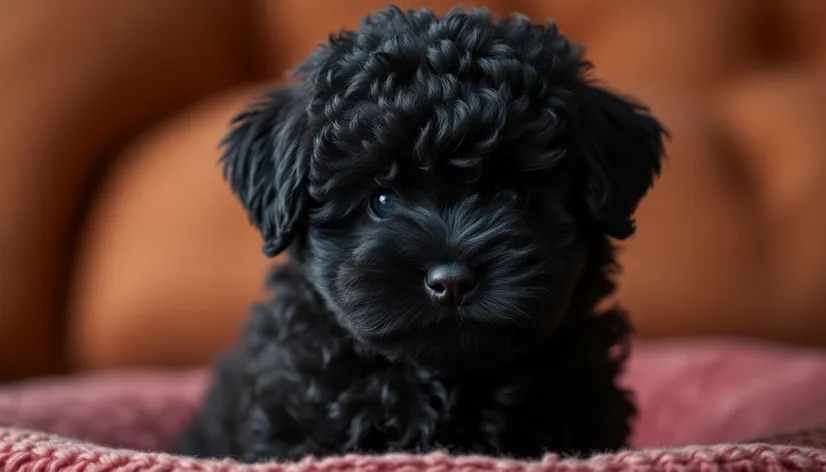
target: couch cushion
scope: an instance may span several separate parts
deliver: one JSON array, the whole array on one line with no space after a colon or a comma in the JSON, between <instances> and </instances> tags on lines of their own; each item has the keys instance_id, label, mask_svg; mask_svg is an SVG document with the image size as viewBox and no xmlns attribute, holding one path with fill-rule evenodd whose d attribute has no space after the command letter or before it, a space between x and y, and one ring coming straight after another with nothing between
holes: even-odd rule
<instances>
[{"instance_id":1,"label":"couch cushion","mask_svg":"<svg viewBox=\"0 0 826 472\"><path fill-rule=\"evenodd\" d=\"M217 96L190 108L144 134L119 153L107 179L97 191L78 244L69 319L69 355L74 369L96 369L127 365L166 365L195 364L208 361L215 351L235 340L238 324L245 318L250 304L260 295L266 268L270 261L262 254L260 238L221 176L218 145L231 117L256 96L261 89L242 87Z\"/></svg>"},{"instance_id":2,"label":"couch cushion","mask_svg":"<svg viewBox=\"0 0 826 472\"><path fill-rule=\"evenodd\" d=\"M148 121L212 91L250 77L255 69L250 52L250 12L247 2L145 0L49 2L36 0L1 2L0 7L0 156L0 264L0 378L50 371L58 368L60 343L57 334L62 323L57 318L66 289L67 250L72 242L70 229L90 176L108 153Z\"/></svg>"}]
</instances>

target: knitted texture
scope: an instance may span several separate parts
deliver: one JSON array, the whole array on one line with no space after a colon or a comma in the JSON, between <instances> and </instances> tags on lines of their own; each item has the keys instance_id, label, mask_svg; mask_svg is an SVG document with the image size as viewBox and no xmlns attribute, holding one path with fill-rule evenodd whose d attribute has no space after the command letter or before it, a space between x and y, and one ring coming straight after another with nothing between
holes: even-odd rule
<instances>
[{"instance_id":1,"label":"knitted texture","mask_svg":"<svg viewBox=\"0 0 826 472\"><path fill-rule=\"evenodd\" d=\"M237 470L311 472L356 470L367 472L432 472L609 471L716 471L811 470L826 471L826 428L809 428L820 423L826 424L826 358L823 352L724 342L674 343L637 345L624 381L637 390L642 414L635 430L635 450L583 459L564 459L551 455L536 463L476 457L452 457L441 454L420 455L351 456L286 464L243 465L228 461L203 461L146 451L162 450L194 411L206 379L206 372L123 372L30 381L0 388L0 471L108 471ZM798 433L774 435L779 431L799 430Z\"/></svg>"},{"instance_id":2,"label":"knitted texture","mask_svg":"<svg viewBox=\"0 0 826 472\"><path fill-rule=\"evenodd\" d=\"M12 429L0 431L0 471L43 471L134 472L146 470L155 471L290 472L546 472L681 471L826 471L826 451L801 447L763 444L725 445L621 452L617 454L599 455L586 459L562 459L555 455L548 455L543 460L534 462L474 457L452 457L442 454L412 455L393 454L381 456L347 456L320 460L308 459L289 464L276 464L245 465L226 460L214 461L193 459L161 454L112 449L75 442L45 434Z\"/></svg>"}]
</instances>

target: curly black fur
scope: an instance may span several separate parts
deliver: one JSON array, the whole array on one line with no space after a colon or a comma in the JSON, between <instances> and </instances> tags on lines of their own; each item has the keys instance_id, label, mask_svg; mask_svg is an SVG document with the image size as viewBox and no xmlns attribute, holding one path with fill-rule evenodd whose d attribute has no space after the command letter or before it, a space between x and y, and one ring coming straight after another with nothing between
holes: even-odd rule
<instances>
[{"instance_id":1,"label":"curly black fur","mask_svg":"<svg viewBox=\"0 0 826 472\"><path fill-rule=\"evenodd\" d=\"M175 451L198 456L230 456L249 461L360 452L448 450L452 452L534 457L550 451L572 455L624 447L635 410L629 393L614 384L627 354L628 322L619 309L598 313L595 305L613 290L614 255L609 237L624 239L633 233L633 212L660 169L664 130L645 108L609 92L586 79L589 64L552 24L536 25L520 15L499 21L483 10L453 11L441 17L425 10L404 12L392 7L365 18L358 31L335 34L296 71L302 82L277 89L239 116L223 143L226 178L265 240L265 252L272 256L289 248L291 259L268 279L273 298L255 307L238 346L220 361L207 402L180 439ZM457 262L473 270L479 279L464 304L442 305L427 293L424 280L430 267Z\"/></svg>"}]
</instances>

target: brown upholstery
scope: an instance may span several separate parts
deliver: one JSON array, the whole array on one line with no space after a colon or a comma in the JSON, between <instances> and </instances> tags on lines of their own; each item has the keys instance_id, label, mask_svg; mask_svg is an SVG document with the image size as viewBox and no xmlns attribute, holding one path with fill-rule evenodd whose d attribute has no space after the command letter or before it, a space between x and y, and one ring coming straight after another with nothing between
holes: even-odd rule
<instances>
[{"instance_id":1,"label":"brown upholstery","mask_svg":"<svg viewBox=\"0 0 826 472\"><path fill-rule=\"evenodd\" d=\"M250 56L249 3L214 0L149 0L48 2L41 0L11 0L0 4L0 189L0 219L4 225L0 234L0 376L11 376L55 368L63 358L66 286L72 273L72 223L78 216L89 179L117 148L132 139L142 127L163 116L246 78L254 72L255 63Z\"/></svg>"},{"instance_id":2,"label":"brown upholstery","mask_svg":"<svg viewBox=\"0 0 826 472\"><path fill-rule=\"evenodd\" d=\"M230 117L267 83L276 82L331 31L354 26L362 15L385 5L383 0L254 0L230 2L219 0L80 0L69 3L11 0L0 4L0 213L4 225L0 237L0 379L73 369L96 369L145 364L165 365L203 363L232 340L250 302L260 294L266 266L257 236L219 176L216 145ZM641 336L729 334L826 345L826 138L822 130L826 119L826 41L826 3L820 0L748 0L714 1L492 0L475 2L501 13L520 10L538 20L554 17L569 36L585 43L599 79L649 103L673 134L665 174L638 211L639 233L622 246L619 300L631 310ZM416 0L400 5L448 10L454 1Z\"/></svg>"}]
</instances>

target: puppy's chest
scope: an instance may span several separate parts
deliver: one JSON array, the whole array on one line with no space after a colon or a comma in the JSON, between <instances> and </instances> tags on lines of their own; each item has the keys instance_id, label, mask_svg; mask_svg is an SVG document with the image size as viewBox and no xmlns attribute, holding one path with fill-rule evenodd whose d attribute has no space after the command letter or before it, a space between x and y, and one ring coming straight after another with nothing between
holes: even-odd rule
<instances>
[{"instance_id":1,"label":"puppy's chest","mask_svg":"<svg viewBox=\"0 0 826 472\"><path fill-rule=\"evenodd\" d=\"M277 428L276 436L309 438L325 452L422 451L445 448L454 451L489 453L511 449L513 441L519 441L538 424L537 419L543 412L529 411L528 405L537 405L537 385L533 380L520 379L496 382L485 379L469 379L461 381L446 379L420 369L393 366L369 372L351 372L347 375L331 375L326 379L306 379L291 386L304 394L279 395L284 402L274 408L283 411L294 420Z\"/></svg>"}]
</instances>

